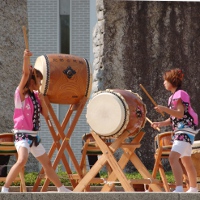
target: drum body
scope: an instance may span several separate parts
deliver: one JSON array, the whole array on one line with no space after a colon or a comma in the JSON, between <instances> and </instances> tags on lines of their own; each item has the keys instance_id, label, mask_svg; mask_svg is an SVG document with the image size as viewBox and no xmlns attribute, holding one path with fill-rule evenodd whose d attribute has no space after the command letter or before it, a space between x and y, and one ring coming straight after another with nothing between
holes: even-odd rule
<instances>
[{"instance_id":1,"label":"drum body","mask_svg":"<svg viewBox=\"0 0 200 200\"><path fill-rule=\"evenodd\" d=\"M197 177L199 177L200 179L200 140L196 141L195 140L192 146L192 153L191 157L195 168L197 172Z\"/></svg>"},{"instance_id":2,"label":"drum body","mask_svg":"<svg viewBox=\"0 0 200 200\"><path fill-rule=\"evenodd\" d=\"M89 102L87 106L87 111L86 115L87 121L90 126L92 130L102 137L117 137L122 134L126 129L131 133L135 133L140 131L140 130L144 125L146 121L146 107L139 96L135 93L129 90L123 90L115 89L111 90L107 90L98 92Z\"/></svg>"},{"instance_id":3,"label":"drum body","mask_svg":"<svg viewBox=\"0 0 200 200\"><path fill-rule=\"evenodd\" d=\"M86 59L76 56L65 54L49 54L47 55L43 55L37 58L35 64L34 68L40 71L43 75L43 79L41 83L40 92L48 96L50 103L67 104L75 104L79 102L84 96L89 97L90 95L92 80L91 70L89 64Z\"/></svg>"},{"instance_id":4,"label":"drum body","mask_svg":"<svg viewBox=\"0 0 200 200\"><path fill-rule=\"evenodd\" d=\"M12 144L14 140L14 134L12 133L0 133L0 143L4 142L5 144L5 142L7 143L11 142Z\"/></svg>"},{"instance_id":5,"label":"drum body","mask_svg":"<svg viewBox=\"0 0 200 200\"><path fill-rule=\"evenodd\" d=\"M171 132L166 132L159 134L162 135L161 141L162 139L162 146L172 146L173 144L172 139L173 133Z\"/></svg>"}]
</instances>

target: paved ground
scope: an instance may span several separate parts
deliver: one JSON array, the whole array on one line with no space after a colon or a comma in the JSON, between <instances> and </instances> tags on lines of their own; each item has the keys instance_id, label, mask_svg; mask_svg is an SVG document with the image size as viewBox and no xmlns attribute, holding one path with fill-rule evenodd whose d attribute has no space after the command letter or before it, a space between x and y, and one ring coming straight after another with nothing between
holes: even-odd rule
<instances>
[{"instance_id":1,"label":"paved ground","mask_svg":"<svg viewBox=\"0 0 200 200\"><path fill-rule=\"evenodd\" d=\"M3 200L199 200L200 198L200 194L198 193L164 193L166 192L160 193L156 193L134 192L111 192L107 193L97 192L93 192L85 193L87 192L77 193L73 193L75 192L69 193L45 192L46 193L40 192L34 193L30 192L24 193L14 192L10 192L12 193L0 193L0 199Z\"/></svg>"}]
</instances>

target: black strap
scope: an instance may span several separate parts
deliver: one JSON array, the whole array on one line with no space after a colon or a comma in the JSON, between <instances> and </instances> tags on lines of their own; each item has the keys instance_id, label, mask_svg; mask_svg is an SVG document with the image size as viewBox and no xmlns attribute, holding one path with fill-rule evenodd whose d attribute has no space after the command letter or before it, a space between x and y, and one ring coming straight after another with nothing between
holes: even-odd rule
<instances>
[{"instance_id":1,"label":"black strap","mask_svg":"<svg viewBox=\"0 0 200 200\"><path fill-rule=\"evenodd\" d=\"M28 139L32 141L30 145L31 148L33 144L37 147L41 141L41 139L36 136L34 136L28 135Z\"/></svg>"},{"instance_id":2,"label":"black strap","mask_svg":"<svg viewBox=\"0 0 200 200\"><path fill-rule=\"evenodd\" d=\"M16 133L15 136L15 141L25 140L27 139L32 142L28 144L30 144L30 146L31 148L33 144L37 147L41 141L42 140L38 137L40 136L34 136L24 133Z\"/></svg>"}]
</instances>

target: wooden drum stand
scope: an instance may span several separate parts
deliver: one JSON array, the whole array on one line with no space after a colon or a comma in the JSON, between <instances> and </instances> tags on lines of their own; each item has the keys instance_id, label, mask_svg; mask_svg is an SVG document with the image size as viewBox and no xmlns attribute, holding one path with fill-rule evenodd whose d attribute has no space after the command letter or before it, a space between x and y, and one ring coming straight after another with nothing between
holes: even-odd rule
<instances>
[{"instance_id":1,"label":"wooden drum stand","mask_svg":"<svg viewBox=\"0 0 200 200\"><path fill-rule=\"evenodd\" d=\"M83 176L78 163L74 154L73 151L70 146L69 141L72 135L73 131L85 105L87 101L87 97L84 97L80 103L79 104L71 105L70 106L63 121L61 125L60 124L55 114L47 96L44 97L45 101L48 108L53 121L58 131L58 133L56 133L52 123L49 117L45 119L54 141L52 145L48 154L49 158L51 159L55 151L58 150L57 156L56 157L52 165L53 165L54 171L58 165L60 160L62 159L63 164L68 174L72 174L69 164L64 154L64 150L66 150L73 163L76 170L80 178L80 180ZM33 192L37 191L37 189L41 181L44 177L44 171L42 168L33 187ZM69 120L72 115L75 110L77 114L75 114L72 122L66 134L64 134L64 131L66 127L69 122ZM44 178L46 179L41 189L42 192L46 191L50 181L48 178ZM70 179L73 188L74 187L78 184L72 179ZM62 142L60 145L60 140L62 140Z\"/></svg>"},{"instance_id":2,"label":"wooden drum stand","mask_svg":"<svg viewBox=\"0 0 200 200\"><path fill-rule=\"evenodd\" d=\"M161 189L159 185L159 181L153 178L134 151L142 145L140 143L144 135L144 132L140 131L146 121L146 108L140 99L139 95L129 90L125 90L113 89L99 92L91 99L87 107L87 115L86 113L87 120L92 130L91 134L94 139L102 154L86 175L84 176L74 190L76 192L81 192L87 189L89 185L93 182L94 178L103 167L109 165L110 167L108 178L104 181L104 185L101 190L103 192L111 191L116 183L120 183L126 192L134 191L134 184L149 184L154 192L161 192ZM128 180L123 171L129 159L144 179L139 180ZM123 149L123 153L118 162L114 156L114 153L119 149ZM109 144L103 139L111 137L113 142ZM133 137L132 142L129 143L125 140L129 137Z\"/></svg>"},{"instance_id":3,"label":"wooden drum stand","mask_svg":"<svg viewBox=\"0 0 200 200\"><path fill-rule=\"evenodd\" d=\"M107 192L111 191L116 183L120 183L124 189L124 191L129 192L134 191L133 184L149 184L154 192L161 192L161 189L159 185L159 181L153 178L152 176L138 157L135 152L136 148L140 148L140 142L144 135L144 132L139 132L134 138L131 143L127 143L123 141L130 135L129 130L125 130L112 144L108 145L99 137L96 133L92 132L92 135L103 154L101 156L86 175L80 180L79 184L75 187L74 192L81 192L88 187L90 183L97 173L101 170L104 165L109 164L112 170L107 179L104 185L101 190L103 192ZM141 175L142 175L143 179L139 180L128 180L125 175L123 171L125 167L129 160L131 161ZM124 151L119 161L117 162L114 156L115 151L120 148ZM116 182L117 179L120 182Z\"/></svg>"},{"instance_id":4,"label":"wooden drum stand","mask_svg":"<svg viewBox=\"0 0 200 200\"><path fill-rule=\"evenodd\" d=\"M40 71L43 75L43 79L41 84L40 91L44 96L44 100L49 112L51 119L49 116L45 119L54 141L52 145L48 154L50 160L57 149L58 152L54 161L52 165L55 170L59 163L61 159L68 175L72 174L69 164L64 154L65 149L66 150L71 160L80 179L83 177L82 172L77 161L69 142L77 122L90 95L91 88L92 84L92 79L91 70L89 64L86 59L77 56L65 54L50 54L46 55L43 55L37 58L34 68ZM69 108L62 123L61 125L50 103L65 104L70 104ZM44 169L41 170L33 188L33 191L37 191L37 189L41 181L44 177ZM45 181L40 191L46 191L50 181L46 176ZM73 189L77 184L74 179L70 179ZM72 121L69 126L67 133L65 135L64 131L66 127L69 123L69 121ZM58 131L56 133L55 127ZM51 122L52 119L54 123Z\"/></svg>"}]
</instances>

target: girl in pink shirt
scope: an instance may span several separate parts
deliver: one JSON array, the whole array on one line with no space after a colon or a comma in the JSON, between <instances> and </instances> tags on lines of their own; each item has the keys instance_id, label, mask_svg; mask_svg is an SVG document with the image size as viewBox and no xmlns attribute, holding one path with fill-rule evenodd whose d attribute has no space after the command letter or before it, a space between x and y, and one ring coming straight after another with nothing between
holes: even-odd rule
<instances>
[{"instance_id":1,"label":"girl in pink shirt","mask_svg":"<svg viewBox=\"0 0 200 200\"><path fill-rule=\"evenodd\" d=\"M153 122L152 127L154 128L171 125L174 132L174 139L172 148L169 157L169 161L175 178L176 186L174 192L183 192L182 180L183 172L179 160L180 159L188 175L190 188L187 192L198 192L197 187L196 178L197 174L191 158L192 146L195 136L196 132L197 133L196 129L198 124L198 116L194 111L191 106L190 99L189 95L183 90L181 90L183 75L182 71L179 69L172 69L164 73L164 87L173 94L169 98L168 103L168 107L159 105L155 107L156 111L160 112L164 112L170 115L170 116L167 120L159 122Z\"/></svg>"},{"instance_id":2,"label":"girl in pink shirt","mask_svg":"<svg viewBox=\"0 0 200 200\"><path fill-rule=\"evenodd\" d=\"M58 177L52 166L49 158L45 151L44 147L40 142L40 138L36 135L40 128L40 112L44 117L48 115L48 111L43 100L43 95L38 93L39 88L41 81L43 77L40 71L30 68L29 63L30 56L32 56L31 52L27 50L24 51L23 71L21 80L15 92L15 106L13 118L14 122L14 127L13 131L15 134L15 145L18 153L18 157L17 161L10 170L9 174L8 174L4 185L2 188L1 192L9 192L9 187L21 170L25 165L28 159L29 153L30 151L36 159L40 162L44 170L46 175L54 184L57 188L59 192L71 192L63 186Z\"/></svg>"}]
</instances>

